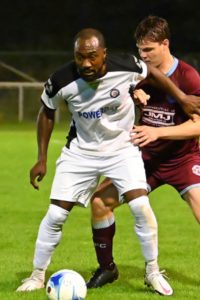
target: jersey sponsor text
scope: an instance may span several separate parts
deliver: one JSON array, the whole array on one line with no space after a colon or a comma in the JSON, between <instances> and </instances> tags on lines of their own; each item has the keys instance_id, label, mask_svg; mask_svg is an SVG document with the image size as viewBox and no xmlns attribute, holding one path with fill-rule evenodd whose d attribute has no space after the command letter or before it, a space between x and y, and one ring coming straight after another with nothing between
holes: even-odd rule
<instances>
[{"instance_id":1,"label":"jersey sponsor text","mask_svg":"<svg viewBox=\"0 0 200 300\"><path fill-rule=\"evenodd\" d=\"M100 109L99 109L96 111L82 112L78 112L79 117L82 117L86 119L97 119L101 118L102 114L105 113L110 114L114 114L117 110L118 107L117 106L113 106L111 107L104 107Z\"/></svg>"}]
</instances>

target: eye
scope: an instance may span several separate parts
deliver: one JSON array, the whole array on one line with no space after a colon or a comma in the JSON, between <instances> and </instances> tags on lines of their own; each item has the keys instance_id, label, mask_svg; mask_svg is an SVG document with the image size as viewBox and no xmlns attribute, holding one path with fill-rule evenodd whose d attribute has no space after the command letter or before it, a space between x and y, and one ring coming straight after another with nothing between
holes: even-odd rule
<instances>
[{"instance_id":1,"label":"eye","mask_svg":"<svg viewBox=\"0 0 200 300\"><path fill-rule=\"evenodd\" d=\"M97 55L93 54L92 55L91 54L89 58L94 61L95 59L96 61Z\"/></svg>"},{"instance_id":2,"label":"eye","mask_svg":"<svg viewBox=\"0 0 200 300\"><path fill-rule=\"evenodd\" d=\"M84 58L79 54L76 54L76 59L80 61L81 60Z\"/></svg>"}]
</instances>

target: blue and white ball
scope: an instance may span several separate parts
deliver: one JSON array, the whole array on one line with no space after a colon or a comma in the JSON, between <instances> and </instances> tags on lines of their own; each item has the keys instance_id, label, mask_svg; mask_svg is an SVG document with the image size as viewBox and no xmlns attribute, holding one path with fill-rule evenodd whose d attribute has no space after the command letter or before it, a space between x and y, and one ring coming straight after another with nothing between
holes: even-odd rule
<instances>
[{"instance_id":1,"label":"blue and white ball","mask_svg":"<svg viewBox=\"0 0 200 300\"><path fill-rule=\"evenodd\" d=\"M87 289L85 281L81 275L73 270L63 269L53 274L49 279L46 286L46 292L48 299L53 300L84 300L86 296L87 292Z\"/></svg>"}]
</instances>

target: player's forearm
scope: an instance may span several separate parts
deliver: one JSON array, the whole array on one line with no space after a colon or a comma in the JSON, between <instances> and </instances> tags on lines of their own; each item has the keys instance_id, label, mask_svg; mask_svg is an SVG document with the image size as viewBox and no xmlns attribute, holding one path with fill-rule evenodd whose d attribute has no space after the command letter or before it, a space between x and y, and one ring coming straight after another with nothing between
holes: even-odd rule
<instances>
[{"instance_id":1,"label":"player's forearm","mask_svg":"<svg viewBox=\"0 0 200 300\"><path fill-rule=\"evenodd\" d=\"M200 135L200 120L196 120L195 122L191 120L188 120L188 121L182 124L174 126L166 127L162 127L156 128L158 136L158 138L163 139L169 139L176 140L189 139L195 137L199 137Z\"/></svg>"},{"instance_id":2,"label":"player's forearm","mask_svg":"<svg viewBox=\"0 0 200 300\"><path fill-rule=\"evenodd\" d=\"M43 106L42 107L38 115L37 124L37 132L38 152L38 160L47 162L47 155L49 142L54 125L54 111L49 110Z\"/></svg>"},{"instance_id":3,"label":"player's forearm","mask_svg":"<svg viewBox=\"0 0 200 300\"><path fill-rule=\"evenodd\" d=\"M148 81L154 86L165 91L168 94L174 98L178 101L180 105L185 104L186 100L187 102L187 97L184 92L179 89L172 81L156 68L152 67L153 66L148 66L149 73L148 77Z\"/></svg>"},{"instance_id":4,"label":"player's forearm","mask_svg":"<svg viewBox=\"0 0 200 300\"><path fill-rule=\"evenodd\" d=\"M148 68L149 74L147 78L150 84L158 88L163 90L172 97L177 100L177 101L181 106L185 113L191 118L193 113L200 115L200 96L191 95L187 95L182 91L168 78L163 74L156 68L149 66Z\"/></svg>"}]
</instances>

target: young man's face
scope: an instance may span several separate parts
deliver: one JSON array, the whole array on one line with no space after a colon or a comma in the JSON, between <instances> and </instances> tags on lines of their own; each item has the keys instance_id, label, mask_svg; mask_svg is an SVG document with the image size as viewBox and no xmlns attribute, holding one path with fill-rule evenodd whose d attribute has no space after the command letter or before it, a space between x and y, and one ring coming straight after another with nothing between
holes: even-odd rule
<instances>
[{"instance_id":1,"label":"young man's face","mask_svg":"<svg viewBox=\"0 0 200 300\"><path fill-rule=\"evenodd\" d=\"M80 38L75 42L74 49L74 57L77 68L80 75L84 80L89 81L93 81L98 78L104 75L106 66L105 65L106 49L99 46L99 42L97 38L96 37L92 37L88 39Z\"/></svg>"},{"instance_id":2,"label":"young man's face","mask_svg":"<svg viewBox=\"0 0 200 300\"><path fill-rule=\"evenodd\" d=\"M166 50L169 49L169 42L167 39L161 42L154 42L146 40L144 40L139 43L137 43L139 54L142 60L146 63L151 65L155 67L159 67L163 62L163 61L165 58Z\"/></svg>"}]
</instances>

